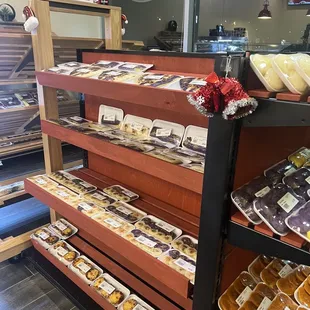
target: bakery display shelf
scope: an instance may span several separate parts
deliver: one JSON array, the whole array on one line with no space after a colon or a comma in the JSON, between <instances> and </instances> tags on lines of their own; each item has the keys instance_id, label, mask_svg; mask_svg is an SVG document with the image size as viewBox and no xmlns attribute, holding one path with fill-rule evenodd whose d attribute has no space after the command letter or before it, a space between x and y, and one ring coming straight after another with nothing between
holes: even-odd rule
<instances>
[{"instance_id":1,"label":"bakery display shelf","mask_svg":"<svg viewBox=\"0 0 310 310\"><path fill-rule=\"evenodd\" d=\"M114 233L80 212L29 181L25 180L25 187L26 191L50 207L62 216L66 218L79 229L79 234L90 243L103 251L123 266L128 269L157 290L161 292L182 306L188 307L189 299L192 289L192 285L187 278L135 246L123 238Z\"/></svg>"},{"instance_id":2,"label":"bakery display shelf","mask_svg":"<svg viewBox=\"0 0 310 310\"><path fill-rule=\"evenodd\" d=\"M17 112L30 111L36 111L40 108L37 106L24 106L22 107L16 108L4 109L0 109L0 115L11 113Z\"/></svg>"},{"instance_id":3,"label":"bakery display shelf","mask_svg":"<svg viewBox=\"0 0 310 310\"><path fill-rule=\"evenodd\" d=\"M48 121L42 121L41 124L42 132L50 136L66 142L75 145L88 151L117 162L121 164L135 169L177 185L200 194L202 190L202 184L203 174L179 166L173 165L167 162L154 158L150 156L133 151L87 135L66 128Z\"/></svg>"},{"instance_id":4,"label":"bakery display shelf","mask_svg":"<svg viewBox=\"0 0 310 310\"><path fill-rule=\"evenodd\" d=\"M275 98L278 100L288 101L293 102L308 102L309 98L307 94L302 95L289 92L282 92L278 93L274 92L271 92L265 89L252 89L248 91L249 95L257 98L261 98L268 99Z\"/></svg>"},{"instance_id":5,"label":"bakery display shelf","mask_svg":"<svg viewBox=\"0 0 310 310\"><path fill-rule=\"evenodd\" d=\"M100 97L107 99L117 100L123 102L166 110L186 115L201 116L201 114L193 106L188 103L187 96L189 93L184 91L136 85L132 84L99 80L95 79L64 75L48 72L40 72L36 71L37 78L40 85L46 86L59 89L64 89ZM202 75L192 74L187 75L200 77ZM162 71L157 71L153 70L152 73L162 73ZM174 72L174 74L181 74L178 72Z\"/></svg>"},{"instance_id":6,"label":"bakery display shelf","mask_svg":"<svg viewBox=\"0 0 310 310\"><path fill-rule=\"evenodd\" d=\"M35 84L36 82L36 80L34 79L14 79L10 80L0 80L0 86L10 85L14 85L31 84Z\"/></svg>"}]
</instances>

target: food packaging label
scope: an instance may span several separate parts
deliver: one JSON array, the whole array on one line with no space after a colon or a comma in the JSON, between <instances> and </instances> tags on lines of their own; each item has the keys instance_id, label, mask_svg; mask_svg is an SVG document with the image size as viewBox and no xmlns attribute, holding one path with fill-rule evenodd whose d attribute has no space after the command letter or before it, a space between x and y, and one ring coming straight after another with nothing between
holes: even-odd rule
<instances>
[{"instance_id":1,"label":"food packaging label","mask_svg":"<svg viewBox=\"0 0 310 310\"><path fill-rule=\"evenodd\" d=\"M257 197L262 197L264 196L271 190L269 186L266 186L266 187L256 193L255 194L256 197L259 198Z\"/></svg>"},{"instance_id":2,"label":"food packaging label","mask_svg":"<svg viewBox=\"0 0 310 310\"><path fill-rule=\"evenodd\" d=\"M179 258L175 260L174 263L175 264L184 269L190 272L191 273L195 273L196 267L188 262L187 262L181 258Z\"/></svg>"},{"instance_id":3,"label":"food packaging label","mask_svg":"<svg viewBox=\"0 0 310 310\"><path fill-rule=\"evenodd\" d=\"M207 141L205 137L193 137L192 140L192 144L204 147L208 146L207 145Z\"/></svg>"},{"instance_id":4,"label":"food packaging label","mask_svg":"<svg viewBox=\"0 0 310 310\"><path fill-rule=\"evenodd\" d=\"M114 76L118 76L122 74L122 72L115 71L111 71L110 70L109 75Z\"/></svg>"},{"instance_id":5,"label":"food packaging label","mask_svg":"<svg viewBox=\"0 0 310 310\"><path fill-rule=\"evenodd\" d=\"M124 189L123 192L124 194L131 198L138 196L137 195L137 194L130 191L126 189Z\"/></svg>"},{"instance_id":6,"label":"food packaging label","mask_svg":"<svg viewBox=\"0 0 310 310\"><path fill-rule=\"evenodd\" d=\"M49 238L49 235L45 232L41 232L37 235L43 240L45 240Z\"/></svg>"},{"instance_id":7,"label":"food packaging label","mask_svg":"<svg viewBox=\"0 0 310 310\"><path fill-rule=\"evenodd\" d=\"M309 177L304 180L309 184L310 184L310 175Z\"/></svg>"},{"instance_id":8,"label":"food packaging label","mask_svg":"<svg viewBox=\"0 0 310 310\"><path fill-rule=\"evenodd\" d=\"M134 212L130 210L125 207L121 206L116 208L118 209L117 210L125 214L125 215L129 215L133 213Z\"/></svg>"},{"instance_id":9,"label":"food packaging label","mask_svg":"<svg viewBox=\"0 0 310 310\"><path fill-rule=\"evenodd\" d=\"M167 128L162 128L164 129L157 129L156 132L156 137L167 137L171 135L172 130Z\"/></svg>"},{"instance_id":10,"label":"food packaging label","mask_svg":"<svg viewBox=\"0 0 310 310\"><path fill-rule=\"evenodd\" d=\"M175 227L169 224L162 221L159 222L155 225L163 229L169 233L173 231L175 228Z\"/></svg>"},{"instance_id":11,"label":"food packaging label","mask_svg":"<svg viewBox=\"0 0 310 310\"><path fill-rule=\"evenodd\" d=\"M109 296L111 294L115 291L115 287L105 281L104 281L100 284L99 288L106 292Z\"/></svg>"},{"instance_id":12,"label":"food packaging label","mask_svg":"<svg viewBox=\"0 0 310 310\"><path fill-rule=\"evenodd\" d=\"M106 196L100 195L99 193L95 193L90 196L95 197L93 198L97 199L101 201L106 199Z\"/></svg>"},{"instance_id":13,"label":"food packaging label","mask_svg":"<svg viewBox=\"0 0 310 310\"><path fill-rule=\"evenodd\" d=\"M61 190L57 190L59 191L56 191L56 194L62 197L69 197L69 194Z\"/></svg>"},{"instance_id":14,"label":"food packaging label","mask_svg":"<svg viewBox=\"0 0 310 310\"><path fill-rule=\"evenodd\" d=\"M141 124L137 122L132 122L131 124L132 128L138 131L141 131L143 128L143 124Z\"/></svg>"},{"instance_id":15,"label":"food packaging label","mask_svg":"<svg viewBox=\"0 0 310 310\"><path fill-rule=\"evenodd\" d=\"M122 224L115 220L111 218L108 218L104 220L104 222L114 227L114 228L118 228L122 226Z\"/></svg>"},{"instance_id":16,"label":"food packaging label","mask_svg":"<svg viewBox=\"0 0 310 310\"><path fill-rule=\"evenodd\" d=\"M148 75L144 76L144 79L157 80L163 79L164 75Z\"/></svg>"},{"instance_id":17,"label":"food packaging label","mask_svg":"<svg viewBox=\"0 0 310 310\"><path fill-rule=\"evenodd\" d=\"M281 199L277 201L278 205L287 213L288 213L297 205L299 201L290 193L286 193Z\"/></svg>"},{"instance_id":18,"label":"food packaging label","mask_svg":"<svg viewBox=\"0 0 310 310\"><path fill-rule=\"evenodd\" d=\"M56 250L56 253L63 257L65 255L68 253L68 249L67 251L66 249L62 247L58 247Z\"/></svg>"},{"instance_id":19,"label":"food packaging label","mask_svg":"<svg viewBox=\"0 0 310 310\"><path fill-rule=\"evenodd\" d=\"M67 227L67 226L62 223L61 221L56 221L54 225L62 231L68 228Z\"/></svg>"},{"instance_id":20,"label":"food packaging label","mask_svg":"<svg viewBox=\"0 0 310 310\"><path fill-rule=\"evenodd\" d=\"M117 108L105 105L100 105L98 117L98 122L99 124L103 124L110 125L111 128L118 128L123 120L124 116L124 113L122 109Z\"/></svg>"},{"instance_id":21,"label":"food packaging label","mask_svg":"<svg viewBox=\"0 0 310 310\"><path fill-rule=\"evenodd\" d=\"M112 114L108 115L104 115L103 120L106 121L110 121L114 122L116 119L116 115Z\"/></svg>"},{"instance_id":22,"label":"food packaging label","mask_svg":"<svg viewBox=\"0 0 310 310\"><path fill-rule=\"evenodd\" d=\"M240 308L244 303L246 301L247 301L251 294L252 293L252 289L250 287L246 286L245 288L235 301L236 301L236 302L239 306Z\"/></svg>"},{"instance_id":23,"label":"food packaging label","mask_svg":"<svg viewBox=\"0 0 310 310\"><path fill-rule=\"evenodd\" d=\"M206 150L207 144L208 129L206 128L191 125L187 126L185 131L184 136L182 143L182 148L188 149L197 153L202 154L204 155Z\"/></svg>"},{"instance_id":24,"label":"food packaging label","mask_svg":"<svg viewBox=\"0 0 310 310\"><path fill-rule=\"evenodd\" d=\"M135 239L137 240L137 241L151 248L154 248L157 243L158 242L155 242L141 235Z\"/></svg>"},{"instance_id":25,"label":"food packaging label","mask_svg":"<svg viewBox=\"0 0 310 310\"><path fill-rule=\"evenodd\" d=\"M287 264L278 272L280 273L278 273L281 278L284 278L285 277L293 270L292 267Z\"/></svg>"},{"instance_id":26,"label":"food packaging label","mask_svg":"<svg viewBox=\"0 0 310 310\"><path fill-rule=\"evenodd\" d=\"M86 211L89 211L93 209L93 206L92 206L85 202L82 202L77 205Z\"/></svg>"},{"instance_id":27,"label":"food packaging label","mask_svg":"<svg viewBox=\"0 0 310 310\"><path fill-rule=\"evenodd\" d=\"M81 182L80 185L86 188L86 189L91 188L94 186L89 183L85 182Z\"/></svg>"},{"instance_id":28,"label":"food packaging label","mask_svg":"<svg viewBox=\"0 0 310 310\"><path fill-rule=\"evenodd\" d=\"M43 185L47 184L47 182L41 178L38 178L35 180L38 184Z\"/></svg>"},{"instance_id":29,"label":"food packaging label","mask_svg":"<svg viewBox=\"0 0 310 310\"><path fill-rule=\"evenodd\" d=\"M135 310L148 310L142 306L138 304L139 305L137 305L132 309Z\"/></svg>"},{"instance_id":30,"label":"food packaging label","mask_svg":"<svg viewBox=\"0 0 310 310\"><path fill-rule=\"evenodd\" d=\"M268 297L264 297L263 301L262 301L257 309L258 310L267 310L272 302Z\"/></svg>"},{"instance_id":31,"label":"food packaging label","mask_svg":"<svg viewBox=\"0 0 310 310\"><path fill-rule=\"evenodd\" d=\"M290 175L296 171L296 168L292 167L292 168L285 172L284 174L285 176L289 176Z\"/></svg>"},{"instance_id":32,"label":"food packaging label","mask_svg":"<svg viewBox=\"0 0 310 310\"><path fill-rule=\"evenodd\" d=\"M192 80L189 84L191 85L195 85L204 86L208 83L205 81L196 79L194 80Z\"/></svg>"},{"instance_id":33,"label":"food packaging label","mask_svg":"<svg viewBox=\"0 0 310 310\"><path fill-rule=\"evenodd\" d=\"M82 272L86 273L92 268L83 262L80 262L82 263L77 264L77 268L81 270Z\"/></svg>"}]
</instances>

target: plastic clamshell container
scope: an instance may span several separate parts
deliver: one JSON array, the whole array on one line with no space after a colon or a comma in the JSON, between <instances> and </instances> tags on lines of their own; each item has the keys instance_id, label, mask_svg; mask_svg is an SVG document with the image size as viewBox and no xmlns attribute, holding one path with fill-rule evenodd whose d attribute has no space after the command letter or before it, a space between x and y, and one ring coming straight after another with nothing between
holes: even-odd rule
<instances>
[{"instance_id":1,"label":"plastic clamshell container","mask_svg":"<svg viewBox=\"0 0 310 310\"><path fill-rule=\"evenodd\" d=\"M49 192L56 197L61 200L72 206L80 199L79 195L63 186L58 186L50 189Z\"/></svg>"},{"instance_id":2,"label":"plastic clamshell container","mask_svg":"<svg viewBox=\"0 0 310 310\"><path fill-rule=\"evenodd\" d=\"M187 256L188 256L193 259L196 260L197 256L198 244L198 240L188 235L183 235L178 238L179 239L174 240L171 244L174 249L176 249Z\"/></svg>"},{"instance_id":3,"label":"plastic clamshell container","mask_svg":"<svg viewBox=\"0 0 310 310\"><path fill-rule=\"evenodd\" d=\"M205 155L207 145L208 129L206 128L190 125L186 127L184 135L182 142L182 147L189 150Z\"/></svg>"},{"instance_id":4,"label":"plastic clamshell container","mask_svg":"<svg viewBox=\"0 0 310 310\"><path fill-rule=\"evenodd\" d=\"M278 76L272 67L272 59L276 56L274 55L263 55L255 54L250 56L250 65L254 72L267 90L271 92L282 92L286 90L285 86L281 79ZM274 79L276 79L278 84L277 87L272 87L270 84L266 79L266 74L269 69L269 74L272 74ZM255 63L255 58L256 58L261 56L261 60L263 65L263 70L264 76L261 72Z\"/></svg>"},{"instance_id":5,"label":"plastic clamshell container","mask_svg":"<svg viewBox=\"0 0 310 310\"><path fill-rule=\"evenodd\" d=\"M46 249L48 249L53 245L59 241L60 239L58 236L48 229L44 227L35 231L31 236L31 238L37 241L40 245Z\"/></svg>"},{"instance_id":6,"label":"plastic clamshell container","mask_svg":"<svg viewBox=\"0 0 310 310\"><path fill-rule=\"evenodd\" d=\"M295 300L297 301L299 305L306 307L308 310L310 307L310 293L309 289L310 283L310 277L308 276L306 280L304 280L300 286L295 290L294 295Z\"/></svg>"},{"instance_id":7,"label":"plastic clamshell container","mask_svg":"<svg viewBox=\"0 0 310 310\"><path fill-rule=\"evenodd\" d=\"M35 176L28 178L28 180L42 188L46 190L50 190L48 189L54 188L58 186L58 183L52 180L45 175L38 175L36 176Z\"/></svg>"},{"instance_id":8,"label":"plastic clamshell container","mask_svg":"<svg viewBox=\"0 0 310 310\"><path fill-rule=\"evenodd\" d=\"M307 54L297 53L299 54L292 55L292 59L294 60L294 65L295 69L301 77L305 80L309 87L310 85L310 56Z\"/></svg>"},{"instance_id":9,"label":"plastic clamshell container","mask_svg":"<svg viewBox=\"0 0 310 310\"><path fill-rule=\"evenodd\" d=\"M90 65L91 64L87 64L78 62L71 61L73 62L69 62L58 64L57 66L61 68L65 68L74 69L84 67L89 67Z\"/></svg>"},{"instance_id":10,"label":"plastic clamshell container","mask_svg":"<svg viewBox=\"0 0 310 310\"><path fill-rule=\"evenodd\" d=\"M154 73L145 73L137 77L135 84L142 86L146 86L160 88L168 88L168 89L176 82L184 76L177 75L171 74L158 73L156 72Z\"/></svg>"},{"instance_id":11,"label":"plastic clamshell container","mask_svg":"<svg viewBox=\"0 0 310 310\"><path fill-rule=\"evenodd\" d=\"M204 155L201 154L187 149L178 147L178 148L163 150L163 153L168 154L166 155L176 157L180 159L184 162L188 161L191 163L200 164L205 161L205 159Z\"/></svg>"},{"instance_id":12,"label":"plastic clamshell container","mask_svg":"<svg viewBox=\"0 0 310 310\"><path fill-rule=\"evenodd\" d=\"M73 207L84 214L89 217L92 217L97 214L103 211L104 211L104 209L89 201L86 199L82 198L74 204Z\"/></svg>"},{"instance_id":13,"label":"plastic clamshell container","mask_svg":"<svg viewBox=\"0 0 310 310\"><path fill-rule=\"evenodd\" d=\"M121 83L125 83L128 81L135 79L138 73L126 71L124 70L119 70L118 68L116 69L112 69L104 70L99 74L97 74L91 77L91 79L96 79L108 81L112 81Z\"/></svg>"},{"instance_id":14,"label":"plastic clamshell container","mask_svg":"<svg viewBox=\"0 0 310 310\"><path fill-rule=\"evenodd\" d=\"M44 71L49 72L57 74L67 75L71 75L70 74L74 69L74 68L58 67L52 67L46 70L41 70Z\"/></svg>"},{"instance_id":15,"label":"plastic clamshell container","mask_svg":"<svg viewBox=\"0 0 310 310\"><path fill-rule=\"evenodd\" d=\"M86 201L94 203L96 205L101 208L104 208L112 204L117 201L116 199L109 196L101 191L97 190L93 192L85 195L83 197Z\"/></svg>"},{"instance_id":16,"label":"plastic clamshell container","mask_svg":"<svg viewBox=\"0 0 310 310\"><path fill-rule=\"evenodd\" d=\"M93 282L91 285L96 291L96 292L104 298L110 303L114 306L117 307L123 303L126 298L130 295L130 290L120 283L107 273L105 273L95 280ZM123 298L117 298L120 293Z\"/></svg>"},{"instance_id":17,"label":"plastic clamshell container","mask_svg":"<svg viewBox=\"0 0 310 310\"><path fill-rule=\"evenodd\" d=\"M103 272L104 271L89 259L86 256L82 255L77 258L69 265L69 269L71 270L78 276L87 283L90 284L100 276ZM90 271L94 271L97 270L96 274L94 275L94 279L89 279L91 276L90 274L88 279L86 274Z\"/></svg>"},{"instance_id":18,"label":"plastic clamshell container","mask_svg":"<svg viewBox=\"0 0 310 310\"><path fill-rule=\"evenodd\" d=\"M114 69L118 67L120 65L124 63L125 62L115 61L105 60L102 60L98 61L92 64L92 66L97 66L107 70L110 69Z\"/></svg>"},{"instance_id":19,"label":"plastic clamshell container","mask_svg":"<svg viewBox=\"0 0 310 310\"><path fill-rule=\"evenodd\" d=\"M110 142L113 144L118 145L132 150L138 152L142 153L146 153L151 151L155 148L152 146L141 143L140 144L138 140L134 141L130 140L125 139L127 140L115 140Z\"/></svg>"},{"instance_id":20,"label":"plastic clamshell container","mask_svg":"<svg viewBox=\"0 0 310 310\"><path fill-rule=\"evenodd\" d=\"M153 120L149 119L128 114L127 114L124 119L121 125L120 129L125 132L132 135L136 136L140 138L146 138L149 134L150 130L152 126L152 121Z\"/></svg>"},{"instance_id":21,"label":"plastic clamshell container","mask_svg":"<svg viewBox=\"0 0 310 310\"><path fill-rule=\"evenodd\" d=\"M234 281L228 288L220 297L218 301L218 305L221 310L236 310L244 304L248 299L255 288L257 284L253 277L247 272L242 272Z\"/></svg>"},{"instance_id":22,"label":"plastic clamshell container","mask_svg":"<svg viewBox=\"0 0 310 310\"><path fill-rule=\"evenodd\" d=\"M73 260L74 260L81 255L80 254L75 248L74 249L71 245L64 241L58 241L58 242L49 248L49 252L54 256L60 261L67 266L71 264Z\"/></svg>"},{"instance_id":23,"label":"plastic clamshell container","mask_svg":"<svg viewBox=\"0 0 310 310\"><path fill-rule=\"evenodd\" d=\"M150 306L140 298L137 296L133 294L132 294L120 305L119 305L117 309L119 310L134 309L135 306L137 310L155 310L154 308ZM143 306L139 308L138 308L137 305ZM134 307L132 308L128 308L132 306Z\"/></svg>"},{"instance_id":24,"label":"plastic clamshell container","mask_svg":"<svg viewBox=\"0 0 310 310\"><path fill-rule=\"evenodd\" d=\"M297 94L303 94L307 92L308 90L307 84L295 69L294 65L294 61L291 55L279 54L273 58L272 64L273 68L285 85L292 93ZM297 90L295 86L292 83L289 78L288 72L283 71L283 68L281 68L280 63L282 61L286 61L291 63L292 68L286 68L288 71L289 69L294 70L289 72L294 72L295 76L300 79L300 83L302 84L300 90Z\"/></svg>"},{"instance_id":25,"label":"plastic clamshell container","mask_svg":"<svg viewBox=\"0 0 310 310\"><path fill-rule=\"evenodd\" d=\"M297 310L298 306L290 297L283 293L278 293L270 305L268 309L269 310Z\"/></svg>"},{"instance_id":26,"label":"plastic clamshell container","mask_svg":"<svg viewBox=\"0 0 310 310\"><path fill-rule=\"evenodd\" d=\"M293 153L294 154L289 155L288 160L292 162L297 168L300 168L306 164L309 159L310 161L310 149L305 147L301 147L300 149Z\"/></svg>"},{"instance_id":27,"label":"plastic clamshell container","mask_svg":"<svg viewBox=\"0 0 310 310\"><path fill-rule=\"evenodd\" d=\"M138 222L135 225L136 228L160 240L161 241L169 244L170 243L177 238L182 235L182 230L156 217L151 215L148 215Z\"/></svg>"},{"instance_id":28,"label":"plastic clamshell container","mask_svg":"<svg viewBox=\"0 0 310 310\"><path fill-rule=\"evenodd\" d=\"M120 65L119 65L118 69L121 70L133 72L144 72L148 70L154 66L153 64L138 63L130 62L126 62Z\"/></svg>"},{"instance_id":29,"label":"plastic clamshell container","mask_svg":"<svg viewBox=\"0 0 310 310\"><path fill-rule=\"evenodd\" d=\"M48 229L54 233L62 239L65 240L77 233L78 229L73 225L64 219L62 218L53 223L48 226Z\"/></svg>"},{"instance_id":30,"label":"plastic clamshell container","mask_svg":"<svg viewBox=\"0 0 310 310\"><path fill-rule=\"evenodd\" d=\"M115 128L119 128L124 118L124 111L121 109L110 106L104 105L100 105L99 109L98 122L100 124L102 124L114 127L115 125Z\"/></svg>"},{"instance_id":31,"label":"plastic clamshell container","mask_svg":"<svg viewBox=\"0 0 310 310\"><path fill-rule=\"evenodd\" d=\"M104 192L113 198L125 202L129 202L135 200L139 198L139 195L119 185L113 185L103 189L103 193Z\"/></svg>"},{"instance_id":32,"label":"plastic clamshell container","mask_svg":"<svg viewBox=\"0 0 310 310\"><path fill-rule=\"evenodd\" d=\"M259 255L248 267L248 271L253 278L254 278L257 283L261 282L263 280L260 278L260 274L263 269L269 265L272 260L273 259L264 255Z\"/></svg>"}]
</instances>

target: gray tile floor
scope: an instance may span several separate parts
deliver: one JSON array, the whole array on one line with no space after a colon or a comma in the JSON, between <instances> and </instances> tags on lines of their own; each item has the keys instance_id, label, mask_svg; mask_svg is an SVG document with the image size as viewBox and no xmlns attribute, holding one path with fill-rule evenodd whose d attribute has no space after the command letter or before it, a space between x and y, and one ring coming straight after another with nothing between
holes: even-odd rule
<instances>
[{"instance_id":1,"label":"gray tile floor","mask_svg":"<svg viewBox=\"0 0 310 310\"><path fill-rule=\"evenodd\" d=\"M39 273L35 269L27 259L23 259L22 261L16 264L11 264L8 262L4 262L0 263L0 309L3 310L78 310L69 300Z\"/></svg>"}]
</instances>

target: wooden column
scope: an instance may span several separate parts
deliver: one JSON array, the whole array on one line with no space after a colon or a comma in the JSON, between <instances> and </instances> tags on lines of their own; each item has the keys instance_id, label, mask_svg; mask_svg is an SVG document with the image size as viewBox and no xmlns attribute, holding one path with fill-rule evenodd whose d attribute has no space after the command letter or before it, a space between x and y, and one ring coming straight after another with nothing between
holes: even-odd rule
<instances>
[{"instance_id":1,"label":"wooden column","mask_svg":"<svg viewBox=\"0 0 310 310\"><path fill-rule=\"evenodd\" d=\"M105 39L106 49L121 50L122 48L122 44L121 23L121 9L119 8L112 8L108 16L104 17L105 23Z\"/></svg>"}]
</instances>

